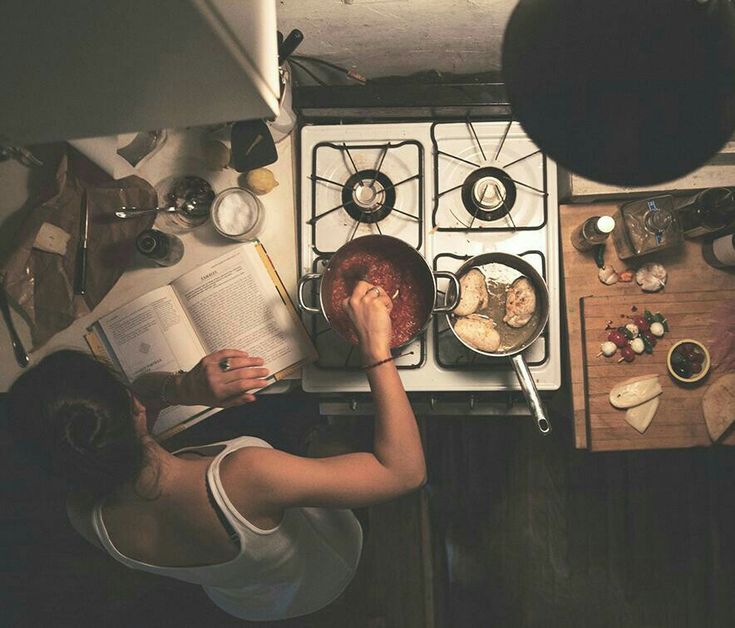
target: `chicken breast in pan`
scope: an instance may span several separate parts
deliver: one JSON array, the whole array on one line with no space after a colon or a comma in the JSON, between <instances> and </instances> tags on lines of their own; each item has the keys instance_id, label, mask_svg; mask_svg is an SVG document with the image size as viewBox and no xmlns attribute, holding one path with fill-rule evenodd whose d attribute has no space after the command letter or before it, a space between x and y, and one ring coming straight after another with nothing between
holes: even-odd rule
<instances>
[{"instance_id":1,"label":"chicken breast in pan","mask_svg":"<svg viewBox=\"0 0 735 628\"><path fill-rule=\"evenodd\" d=\"M461 295L459 303L453 313L457 316L466 316L474 313L487 306L488 300L488 292L485 277L482 272L476 269L472 269L460 278Z\"/></svg>"},{"instance_id":2,"label":"chicken breast in pan","mask_svg":"<svg viewBox=\"0 0 735 628\"><path fill-rule=\"evenodd\" d=\"M506 300L506 311L503 321L510 326L516 328L522 327L528 323L532 317L536 309L536 295L534 287L528 278L524 277L517 278L507 291Z\"/></svg>"},{"instance_id":3,"label":"chicken breast in pan","mask_svg":"<svg viewBox=\"0 0 735 628\"><path fill-rule=\"evenodd\" d=\"M499 334L495 329L496 325L492 319L476 314L471 314L469 316L458 318L454 324L454 330L460 338L472 346L482 351L493 353L499 348L501 342Z\"/></svg>"}]
</instances>

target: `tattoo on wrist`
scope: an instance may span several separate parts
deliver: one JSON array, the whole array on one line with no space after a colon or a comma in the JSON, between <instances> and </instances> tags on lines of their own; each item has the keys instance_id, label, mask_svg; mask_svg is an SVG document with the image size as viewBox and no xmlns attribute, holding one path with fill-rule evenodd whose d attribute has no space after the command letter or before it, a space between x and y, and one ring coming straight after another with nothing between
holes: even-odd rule
<instances>
[{"instance_id":1,"label":"tattoo on wrist","mask_svg":"<svg viewBox=\"0 0 735 628\"><path fill-rule=\"evenodd\" d=\"M175 383L178 377L186 372L182 370L178 370L180 371L170 373L165 379L162 385L160 395L160 402L165 406L175 405L171 400L169 392L171 385Z\"/></svg>"}]
</instances>

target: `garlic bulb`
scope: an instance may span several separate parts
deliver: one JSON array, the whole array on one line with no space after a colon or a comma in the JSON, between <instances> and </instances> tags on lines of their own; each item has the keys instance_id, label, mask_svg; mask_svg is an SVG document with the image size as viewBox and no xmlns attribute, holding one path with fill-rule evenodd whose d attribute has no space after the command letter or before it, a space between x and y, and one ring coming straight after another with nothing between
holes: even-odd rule
<instances>
[{"instance_id":1,"label":"garlic bulb","mask_svg":"<svg viewBox=\"0 0 735 628\"><path fill-rule=\"evenodd\" d=\"M660 290L666 285L667 277L667 272L664 266L658 263L649 263L638 269L636 273L636 281L643 291L650 292L655 292Z\"/></svg>"}]
</instances>

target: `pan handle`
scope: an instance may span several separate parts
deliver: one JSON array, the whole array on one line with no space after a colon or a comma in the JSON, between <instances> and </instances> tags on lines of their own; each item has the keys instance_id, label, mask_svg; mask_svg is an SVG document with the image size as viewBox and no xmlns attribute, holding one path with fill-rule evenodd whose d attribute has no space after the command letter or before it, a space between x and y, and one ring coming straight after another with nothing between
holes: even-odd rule
<instances>
[{"instance_id":1,"label":"pan handle","mask_svg":"<svg viewBox=\"0 0 735 628\"><path fill-rule=\"evenodd\" d=\"M544 407L537 388L531 374L530 370L521 353L519 353L511 357L512 364L516 373L527 402L530 408L539 430L543 435L547 435L551 433L551 424Z\"/></svg>"},{"instance_id":2,"label":"pan handle","mask_svg":"<svg viewBox=\"0 0 735 628\"><path fill-rule=\"evenodd\" d=\"M448 279L454 286L455 290L455 298L453 303L446 305L433 308L433 313L449 313L455 309L459 303L461 294L460 295L461 289L459 281L454 273L443 271L432 271L436 284L436 278L441 277Z\"/></svg>"},{"instance_id":3,"label":"pan handle","mask_svg":"<svg viewBox=\"0 0 735 628\"><path fill-rule=\"evenodd\" d=\"M307 273L300 278L298 284L298 289L297 294L299 307L304 311L314 313L322 313L321 307L313 307L306 305L304 298L303 291L307 283L317 279L321 279L322 275L321 273Z\"/></svg>"}]
</instances>

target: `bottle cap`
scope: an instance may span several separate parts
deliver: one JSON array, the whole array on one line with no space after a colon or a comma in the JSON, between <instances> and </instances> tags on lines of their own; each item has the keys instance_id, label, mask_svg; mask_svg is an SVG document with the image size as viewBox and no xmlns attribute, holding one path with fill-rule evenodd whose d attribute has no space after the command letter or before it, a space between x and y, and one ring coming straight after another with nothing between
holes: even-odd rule
<instances>
[{"instance_id":1,"label":"bottle cap","mask_svg":"<svg viewBox=\"0 0 735 628\"><path fill-rule=\"evenodd\" d=\"M601 216L597 221L596 225L598 230L603 233L608 233L612 232L615 226L615 221L613 217L609 216Z\"/></svg>"}]
</instances>

